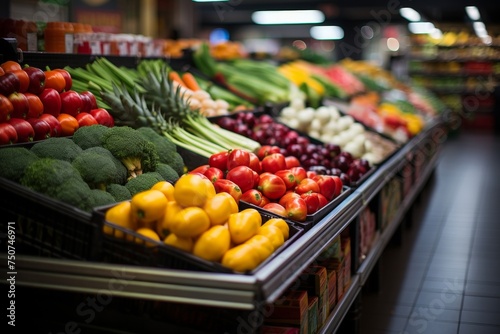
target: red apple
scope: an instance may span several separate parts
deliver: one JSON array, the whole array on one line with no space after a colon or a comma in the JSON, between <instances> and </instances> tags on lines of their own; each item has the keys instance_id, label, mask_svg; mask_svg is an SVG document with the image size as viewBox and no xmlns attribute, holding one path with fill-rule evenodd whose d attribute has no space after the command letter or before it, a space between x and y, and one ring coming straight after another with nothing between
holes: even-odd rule
<instances>
[{"instance_id":1,"label":"red apple","mask_svg":"<svg viewBox=\"0 0 500 334\"><path fill-rule=\"evenodd\" d=\"M95 124L99 124L95 118L89 113L83 112L81 112L76 115L77 122L78 121L80 127L85 126L93 125Z\"/></svg>"},{"instance_id":2,"label":"red apple","mask_svg":"<svg viewBox=\"0 0 500 334\"><path fill-rule=\"evenodd\" d=\"M40 118L48 123L51 129L51 137L57 137L61 136L62 132L62 127L58 119L53 115L43 113L40 117Z\"/></svg>"},{"instance_id":3,"label":"red apple","mask_svg":"<svg viewBox=\"0 0 500 334\"><path fill-rule=\"evenodd\" d=\"M12 118L7 122L10 124L14 127L17 133L17 142L31 142L35 136L35 134L34 130L32 126L27 120L19 118Z\"/></svg>"},{"instance_id":4,"label":"red apple","mask_svg":"<svg viewBox=\"0 0 500 334\"><path fill-rule=\"evenodd\" d=\"M99 124L109 127L113 127L114 125L114 119L111 115L106 109L102 108L99 108L95 109L91 109L90 113L95 119Z\"/></svg>"},{"instance_id":5,"label":"red apple","mask_svg":"<svg viewBox=\"0 0 500 334\"><path fill-rule=\"evenodd\" d=\"M52 88L45 88L39 96L43 104L44 108L44 114L50 114L56 117L60 114L61 110L61 98L59 93L56 89Z\"/></svg>"},{"instance_id":6,"label":"red apple","mask_svg":"<svg viewBox=\"0 0 500 334\"><path fill-rule=\"evenodd\" d=\"M74 117L82 111L83 106L83 102L80 94L73 90L67 90L67 91L60 93L61 101L61 113L65 113L70 115Z\"/></svg>"},{"instance_id":7,"label":"red apple","mask_svg":"<svg viewBox=\"0 0 500 334\"><path fill-rule=\"evenodd\" d=\"M52 132L50 125L45 120L38 118L28 118L27 120L32 126L35 134L33 139L36 140L43 140L51 137L51 130Z\"/></svg>"},{"instance_id":8,"label":"red apple","mask_svg":"<svg viewBox=\"0 0 500 334\"><path fill-rule=\"evenodd\" d=\"M13 144L17 142L17 133L15 129L11 124L7 123L0 123L0 145L2 145Z\"/></svg>"},{"instance_id":9,"label":"red apple","mask_svg":"<svg viewBox=\"0 0 500 334\"><path fill-rule=\"evenodd\" d=\"M26 67L22 69L28 74L30 81L29 86L27 91L36 95L38 95L44 90L45 86L45 74L43 70L39 68L35 67Z\"/></svg>"},{"instance_id":10,"label":"red apple","mask_svg":"<svg viewBox=\"0 0 500 334\"><path fill-rule=\"evenodd\" d=\"M95 96L92 92L88 91L84 91L79 94L85 96L86 96L90 99L91 105L91 106L90 110L95 109L99 108L98 107L97 101Z\"/></svg>"},{"instance_id":11,"label":"red apple","mask_svg":"<svg viewBox=\"0 0 500 334\"><path fill-rule=\"evenodd\" d=\"M68 91L71 90L72 86L72 78L70 74L67 70L61 69L54 69L54 71L61 73L65 81L65 84L64 91Z\"/></svg>"},{"instance_id":12,"label":"red apple","mask_svg":"<svg viewBox=\"0 0 500 334\"><path fill-rule=\"evenodd\" d=\"M29 111L29 105L28 98L22 93L18 92L14 92L8 96L8 98L12 104L13 106L13 111L11 115L11 118L20 118L24 119L26 118Z\"/></svg>"}]
</instances>

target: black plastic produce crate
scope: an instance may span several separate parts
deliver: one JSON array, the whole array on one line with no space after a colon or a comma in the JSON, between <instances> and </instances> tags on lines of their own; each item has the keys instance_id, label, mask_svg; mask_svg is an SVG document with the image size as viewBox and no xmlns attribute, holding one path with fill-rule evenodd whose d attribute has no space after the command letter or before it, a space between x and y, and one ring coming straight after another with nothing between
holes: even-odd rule
<instances>
[{"instance_id":1,"label":"black plastic produce crate","mask_svg":"<svg viewBox=\"0 0 500 334\"><path fill-rule=\"evenodd\" d=\"M301 228L305 231L309 230L320 221L329 213L348 197L352 192L353 188L346 186L344 186L341 194L332 200L326 205L322 208L312 214L308 214L305 221L297 221L289 219L293 225L297 226ZM248 208L252 208L256 209L264 214L270 214L271 212L256 205L240 200L239 205L240 210Z\"/></svg>"},{"instance_id":2,"label":"black plastic produce crate","mask_svg":"<svg viewBox=\"0 0 500 334\"><path fill-rule=\"evenodd\" d=\"M133 231L106 221L105 220L105 212L114 205L110 205L99 207L94 209L92 216L92 220L97 224L101 223L112 231L108 234L103 234L102 252L99 261L109 263L155 267L173 269L223 273L235 273L234 271L217 262L210 261L203 259L184 251L163 243L145 237ZM256 268L245 274L253 274L271 260L303 234L304 230L300 227L285 219L289 227L289 237L282 246L275 251L269 258L264 261ZM259 211L264 222L271 218L280 218L279 216Z\"/></svg>"},{"instance_id":3,"label":"black plastic produce crate","mask_svg":"<svg viewBox=\"0 0 500 334\"><path fill-rule=\"evenodd\" d=\"M1 234L7 234L9 222L13 222L15 227L15 235L14 244L17 254L45 257L84 260L93 260L97 258L100 250L102 223L97 221L91 221L91 213L82 210L33 191L26 187L12 181L0 177L0 191L4 197L0 203L0 222Z\"/></svg>"}]
</instances>

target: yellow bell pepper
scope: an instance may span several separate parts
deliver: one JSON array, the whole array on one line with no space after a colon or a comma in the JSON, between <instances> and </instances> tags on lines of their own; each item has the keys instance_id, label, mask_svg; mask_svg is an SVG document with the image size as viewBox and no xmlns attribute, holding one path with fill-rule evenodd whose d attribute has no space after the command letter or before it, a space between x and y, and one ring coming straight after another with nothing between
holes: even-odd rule
<instances>
[{"instance_id":1,"label":"yellow bell pepper","mask_svg":"<svg viewBox=\"0 0 500 334\"><path fill-rule=\"evenodd\" d=\"M251 245L259 255L260 259L260 262L262 262L271 256L274 251L274 246L271 241L270 239L263 235L259 235L257 234L252 237L243 244L246 244Z\"/></svg>"},{"instance_id":2,"label":"yellow bell pepper","mask_svg":"<svg viewBox=\"0 0 500 334\"><path fill-rule=\"evenodd\" d=\"M205 203L207 199L215 195L215 187L208 179L196 174L183 174L176 182L174 185L174 197L178 204L184 207L188 207L193 206L202 207Z\"/></svg>"},{"instance_id":3,"label":"yellow bell pepper","mask_svg":"<svg viewBox=\"0 0 500 334\"><path fill-rule=\"evenodd\" d=\"M235 244L241 244L255 235L262 224L262 218L260 214L257 210L252 208L248 208L237 213L231 214L228 219L228 226L231 238L231 241Z\"/></svg>"},{"instance_id":4,"label":"yellow bell pepper","mask_svg":"<svg viewBox=\"0 0 500 334\"><path fill-rule=\"evenodd\" d=\"M156 230L159 235L163 238L168 235L171 229L171 224L176 214L184 208L175 201L168 201L162 218L158 220Z\"/></svg>"},{"instance_id":5,"label":"yellow bell pepper","mask_svg":"<svg viewBox=\"0 0 500 334\"><path fill-rule=\"evenodd\" d=\"M184 208L175 214L173 220L170 224L170 232L175 234L181 237L190 237L195 238L199 236L210 228L210 220L206 212L202 208L195 206Z\"/></svg>"},{"instance_id":6,"label":"yellow bell pepper","mask_svg":"<svg viewBox=\"0 0 500 334\"><path fill-rule=\"evenodd\" d=\"M284 243L284 237L282 232L279 227L272 225L268 225L266 226L262 226L258 229L257 234L260 235L266 236L271 242L275 250L282 246Z\"/></svg>"},{"instance_id":7,"label":"yellow bell pepper","mask_svg":"<svg viewBox=\"0 0 500 334\"><path fill-rule=\"evenodd\" d=\"M222 256L221 264L235 271L240 272L244 272L249 271L254 269L261 263L259 255L255 248L248 244L244 243L231 248Z\"/></svg>"},{"instance_id":8,"label":"yellow bell pepper","mask_svg":"<svg viewBox=\"0 0 500 334\"><path fill-rule=\"evenodd\" d=\"M145 191L140 192L134 195L131 200L131 208L132 218L137 220L140 225L146 225L155 221L159 219L163 216L168 200L162 192L158 190L154 190L150 189Z\"/></svg>"},{"instance_id":9,"label":"yellow bell pepper","mask_svg":"<svg viewBox=\"0 0 500 334\"><path fill-rule=\"evenodd\" d=\"M200 235L194 244L193 250L193 254L199 257L209 261L220 261L223 255L229 250L231 241L229 231L225 226L217 225L212 227L208 230Z\"/></svg>"},{"instance_id":10,"label":"yellow bell pepper","mask_svg":"<svg viewBox=\"0 0 500 334\"><path fill-rule=\"evenodd\" d=\"M289 237L289 227L285 220L281 218L270 218L272 219L268 219L262 226L267 226L271 225L276 226L280 229L283 234L285 242Z\"/></svg>"},{"instance_id":11,"label":"yellow bell pepper","mask_svg":"<svg viewBox=\"0 0 500 334\"><path fill-rule=\"evenodd\" d=\"M203 208L208 215L210 220L211 226L222 225L226 223L230 215L238 212L238 205L233 197L229 193L225 192L220 192L215 195L211 198L207 199L203 207Z\"/></svg>"},{"instance_id":12,"label":"yellow bell pepper","mask_svg":"<svg viewBox=\"0 0 500 334\"><path fill-rule=\"evenodd\" d=\"M150 189L153 189L161 191L166 197L168 201L172 201L174 200L173 191L174 193L174 188L173 184L167 181L160 181L153 185L154 186Z\"/></svg>"},{"instance_id":13,"label":"yellow bell pepper","mask_svg":"<svg viewBox=\"0 0 500 334\"><path fill-rule=\"evenodd\" d=\"M178 249L191 253L193 249L194 242L192 238L186 238L180 237L174 234L175 233L170 233L165 237L164 242L167 245L169 245Z\"/></svg>"},{"instance_id":14,"label":"yellow bell pepper","mask_svg":"<svg viewBox=\"0 0 500 334\"><path fill-rule=\"evenodd\" d=\"M137 227L136 221L132 219L131 208L131 201L125 201L119 203L108 209L105 213L105 220L108 222L130 230L135 230ZM105 234L112 235L118 238L123 238L125 234L123 231L114 228L105 224L103 227L103 231Z\"/></svg>"}]
</instances>

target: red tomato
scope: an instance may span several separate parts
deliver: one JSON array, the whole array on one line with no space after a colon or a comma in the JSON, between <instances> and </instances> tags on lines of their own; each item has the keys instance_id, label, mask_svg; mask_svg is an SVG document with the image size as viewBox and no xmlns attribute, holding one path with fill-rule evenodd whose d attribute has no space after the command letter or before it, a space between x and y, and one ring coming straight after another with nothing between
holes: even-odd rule
<instances>
[{"instance_id":1,"label":"red tomato","mask_svg":"<svg viewBox=\"0 0 500 334\"><path fill-rule=\"evenodd\" d=\"M313 178L317 175L319 175L314 171L308 170L307 173L307 177L312 179Z\"/></svg>"},{"instance_id":2,"label":"red tomato","mask_svg":"<svg viewBox=\"0 0 500 334\"><path fill-rule=\"evenodd\" d=\"M79 124L76 118L68 114L62 113L57 117L57 119L61 125L61 136L72 136L77 129L79 128Z\"/></svg>"},{"instance_id":3,"label":"red tomato","mask_svg":"<svg viewBox=\"0 0 500 334\"><path fill-rule=\"evenodd\" d=\"M326 197L328 201L331 201L335 196L337 192L337 187L336 182L331 175L318 175L314 177L314 179L319 187L319 191L317 191Z\"/></svg>"},{"instance_id":4,"label":"red tomato","mask_svg":"<svg viewBox=\"0 0 500 334\"><path fill-rule=\"evenodd\" d=\"M242 194L241 200L246 202L260 207L263 199L263 195L259 190L255 189L249 189Z\"/></svg>"},{"instance_id":5,"label":"red tomato","mask_svg":"<svg viewBox=\"0 0 500 334\"><path fill-rule=\"evenodd\" d=\"M286 202L285 207L285 208L287 212L287 217L293 220L298 221L305 221L307 217L307 205L304 199L299 197L298 198L294 198Z\"/></svg>"},{"instance_id":6,"label":"red tomato","mask_svg":"<svg viewBox=\"0 0 500 334\"><path fill-rule=\"evenodd\" d=\"M29 108L26 119L27 118L37 118L41 115L43 114L44 108L43 104L40 98L40 97L35 94L28 92L24 93L24 94L28 100Z\"/></svg>"},{"instance_id":7,"label":"red tomato","mask_svg":"<svg viewBox=\"0 0 500 334\"><path fill-rule=\"evenodd\" d=\"M61 113L69 114L75 118L82 110L83 106L83 102L80 96L80 94L72 90L68 90L60 93L61 101Z\"/></svg>"},{"instance_id":8,"label":"red tomato","mask_svg":"<svg viewBox=\"0 0 500 334\"><path fill-rule=\"evenodd\" d=\"M203 173L213 184L216 180L224 178L224 174L223 171L215 167L211 167L209 166L207 170Z\"/></svg>"},{"instance_id":9,"label":"red tomato","mask_svg":"<svg viewBox=\"0 0 500 334\"><path fill-rule=\"evenodd\" d=\"M250 160L249 167L257 173L260 174L262 171L261 164L260 160L256 154L252 152L249 152L250 156Z\"/></svg>"},{"instance_id":10,"label":"red tomato","mask_svg":"<svg viewBox=\"0 0 500 334\"><path fill-rule=\"evenodd\" d=\"M32 126L29 122L24 119L18 118L12 118L7 122L15 128L17 135L17 142L21 143L22 142L31 142L35 136L35 134L34 130Z\"/></svg>"},{"instance_id":11,"label":"red tomato","mask_svg":"<svg viewBox=\"0 0 500 334\"><path fill-rule=\"evenodd\" d=\"M26 118L29 111L29 103L27 97L22 93L18 92L14 92L8 96L8 98L11 102L13 106L13 111L11 115L12 118L20 118L24 119Z\"/></svg>"},{"instance_id":12,"label":"red tomato","mask_svg":"<svg viewBox=\"0 0 500 334\"><path fill-rule=\"evenodd\" d=\"M76 120L77 118L80 127L84 126L95 125L93 124L98 124L97 120L89 113L83 112L81 112L76 115Z\"/></svg>"},{"instance_id":13,"label":"red tomato","mask_svg":"<svg viewBox=\"0 0 500 334\"><path fill-rule=\"evenodd\" d=\"M0 123L0 145L15 144L18 140L18 138L16 130L14 126L8 123Z\"/></svg>"},{"instance_id":14,"label":"red tomato","mask_svg":"<svg viewBox=\"0 0 500 334\"><path fill-rule=\"evenodd\" d=\"M53 115L43 113L39 118L47 122L49 125L51 129L51 137L58 137L62 135L62 127L58 119Z\"/></svg>"},{"instance_id":15,"label":"red tomato","mask_svg":"<svg viewBox=\"0 0 500 334\"><path fill-rule=\"evenodd\" d=\"M301 182L303 179L307 177L307 171L302 167L293 167L288 169L294 174L294 176L297 183L297 184Z\"/></svg>"},{"instance_id":16,"label":"red tomato","mask_svg":"<svg viewBox=\"0 0 500 334\"><path fill-rule=\"evenodd\" d=\"M284 182L286 186L286 189L289 190L294 189L297 184L294 174L288 169L283 169L276 172L275 171L275 175L276 175L283 179Z\"/></svg>"},{"instance_id":17,"label":"red tomato","mask_svg":"<svg viewBox=\"0 0 500 334\"><path fill-rule=\"evenodd\" d=\"M301 194L309 192L320 192L320 188L317 182L314 180L310 178L306 178L299 182L300 183L296 186L295 191L299 194Z\"/></svg>"},{"instance_id":18,"label":"red tomato","mask_svg":"<svg viewBox=\"0 0 500 334\"><path fill-rule=\"evenodd\" d=\"M42 102L44 109L44 113L47 114L51 114L56 117L60 114L61 110L61 98L59 93L56 89L52 88L45 88L39 96L39 97Z\"/></svg>"},{"instance_id":19,"label":"red tomato","mask_svg":"<svg viewBox=\"0 0 500 334\"><path fill-rule=\"evenodd\" d=\"M114 119L111 115L106 109L102 108L94 108L96 109L91 109L90 113L96 120L99 124L109 127L113 127L114 125Z\"/></svg>"},{"instance_id":20,"label":"red tomato","mask_svg":"<svg viewBox=\"0 0 500 334\"><path fill-rule=\"evenodd\" d=\"M271 153L264 157L261 162L262 171L266 172L275 173L280 170L286 169L286 164L285 157L283 154L279 153Z\"/></svg>"},{"instance_id":21,"label":"red tomato","mask_svg":"<svg viewBox=\"0 0 500 334\"><path fill-rule=\"evenodd\" d=\"M39 95L44 90L45 86L45 73L42 69L35 67L26 67L22 69L28 74L29 80L29 86L27 92L32 93L36 95Z\"/></svg>"},{"instance_id":22,"label":"red tomato","mask_svg":"<svg viewBox=\"0 0 500 334\"><path fill-rule=\"evenodd\" d=\"M214 186L216 191L216 193L222 192L226 192L230 194L236 201L238 204L242 196L242 192L240 188L237 184L230 180L224 179L219 179L214 182Z\"/></svg>"},{"instance_id":23,"label":"red tomato","mask_svg":"<svg viewBox=\"0 0 500 334\"><path fill-rule=\"evenodd\" d=\"M283 206L285 206L286 202L294 198L299 198L300 196L301 195L297 193L292 191L288 191L290 192L286 192L278 201L279 204Z\"/></svg>"},{"instance_id":24,"label":"red tomato","mask_svg":"<svg viewBox=\"0 0 500 334\"><path fill-rule=\"evenodd\" d=\"M55 70L47 70L49 71L45 71L45 88L50 88L54 89L59 93L63 92L65 89L66 85L66 81L63 75L59 71Z\"/></svg>"},{"instance_id":25,"label":"red tomato","mask_svg":"<svg viewBox=\"0 0 500 334\"><path fill-rule=\"evenodd\" d=\"M262 208L275 214L279 216L286 217L287 217L287 213L285 208L281 205L277 203L273 202L269 203L265 204L267 205L262 206Z\"/></svg>"},{"instance_id":26,"label":"red tomato","mask_svg":"<svg viewBox=\"0 0 500 334\"><path fill-rule=\"evenodd\" d=\"M250 189L254 188L254 171L250 167L241 165L234 167L227 172L226 179L230 180L237 184L240 188L243 193Z\"/></svg>"},{"instance_id":27,"label":"red tomato","mask_svg":"<svg viewBox=\"0 0 500 334\"><path fill-rule=\"evenodd\" d=\"M262 160L268 155L274 153L280 153L281 151L281 150L278 146L272 145L262 145L257 152L257 156L258 156L260 160Z\"/></svg>"},{"instance_id":28,"label":"red tomato","mask_svg":"<svg viewBox=\"0 0 500 334\"><path fill-rule=\"evenodd\" d=\"M320 209L329 203L329 202L326 198L326 197L319 193L314 193L314 195L318 198L319 204L318 209Z\"/></svg>"},{"instance_id":29,"label":"red tomato","mask_svg":"<svg viewBox=\"0 0 500 334\"><path fill-rule=\"evenodd\" d=\"M257 189L261 191L263 195L271 200L276 200L282 197L286 192L286 186L284 181L279 176L269 173L265 174L261 174Z\"/></svg>"},{"instance_id":30,"label":"red tomato","mask_svg":"<svg viewBox=\"0 0 500 334\"><path fill-rule=\"evenodd\" d=\"M228 171L227 170L228 157L229 153L228 151L223 151L211 155L209 158L209 164L211 167L215 167L220 169L224 172Z\"/></svg>"},{"instance_id":31,"label":"red tomato","mask_svg":"<svg viewBox=\"0 0 500 334\"><path fill-rule=\"evenodd\" d=\"M13 113L14 108L10 100L5 96L0 94L0 123L8 121L11 117L12 111Z\"/></svg>"},{"instance_id":32,"label":"red tomato","mask_svg":"<svg viewBox=\"0 0 500 334\"><path fill-rule=\"evenodd\" d=\"M307 208L307 214L312 214L316 212L319 208L319 200L317 196L315 195L318 193L307 192L300 195L300 197L305 201Z\"/></svg>"},{"instance_id":33,"label":"red tomato","mask_svg":"<svg viewBox=\"0 0 500 334\"><path fill-rule=\"evenodd\" d=\"M288 169L294 167L299 167L301 166L300 162L298 158L294 156L287 156L285 157L286 167Z\"/></svg>"},{"instance_id":34,"label":"red tomato","mask_svg":"<svg viewBox=\"0 0 500 334\"><path fill-rule=\"evenodd\" d=\"M240 166L246 166L248 167L250 163L250 155L248 151L241 149L233 149L229 151L227 163L227 170L229 171L234 168Z\"/></svg>"},{"instance_id":35,"label":"red tomato","mask_svg":"<svg viewBox=\"0 0 500 334\"><path fill-rule=\"evenodd\" d=\"M208 164L204 164L206 165L202 165L195 168L188 173L190 174L197 173L204 174L206 170L210 167Z\"/></svg>"},{"instance_id":36,"label":"red tomato","mask_svg":"<svg viewBox=\"0 0 500 334\"><path fill-rule=\"evenodd\" d=\"M262 198L261 207L262 207L268 204L269 203L271 203L270 199L264 196L262 196Z\"/></svg>"}]
</instances>

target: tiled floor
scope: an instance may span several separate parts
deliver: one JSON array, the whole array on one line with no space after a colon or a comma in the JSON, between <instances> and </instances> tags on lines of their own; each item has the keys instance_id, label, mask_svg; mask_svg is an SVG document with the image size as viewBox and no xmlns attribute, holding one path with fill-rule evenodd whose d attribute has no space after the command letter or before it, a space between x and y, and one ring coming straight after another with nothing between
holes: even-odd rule
<instances>
[{"instance_id":1,"label":"tiled floor","mask_svg":"<svg viewBox=\"0 0 500 334\"><path fill-rule=\"evenodd\" d=\"M412 223L403 226L401 244L391 243L386 249L379 262L379 291L363 291L360 327L360 334L394 333L407 334L419 333L460 334L477 334L500 333L500 137L487 134L461 132L458 136L450 137L444 146L434 175L414 208Z\"/></svg>"}]
</instances>

